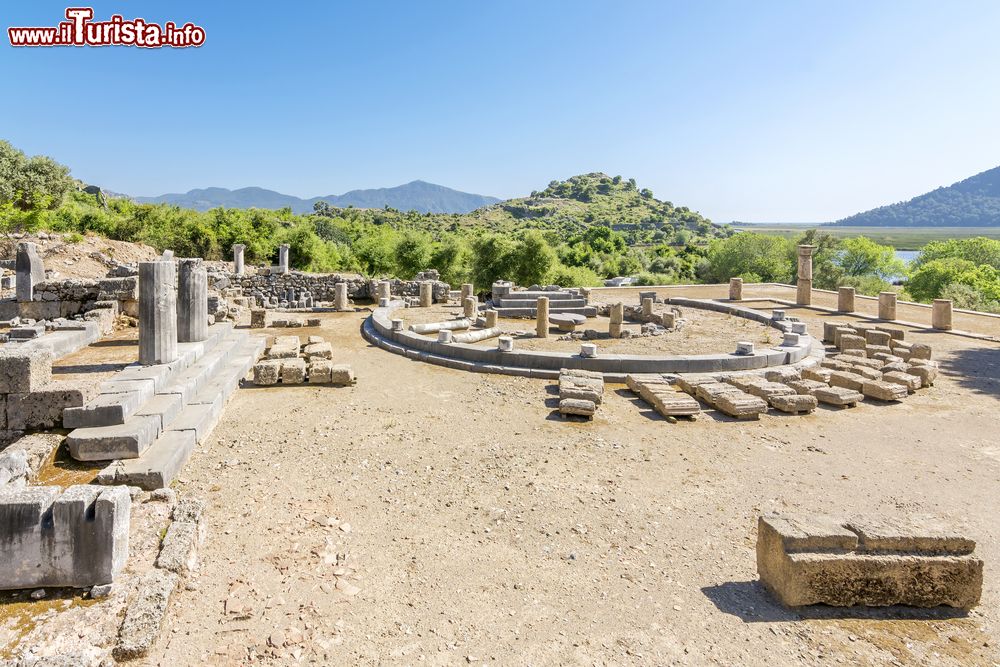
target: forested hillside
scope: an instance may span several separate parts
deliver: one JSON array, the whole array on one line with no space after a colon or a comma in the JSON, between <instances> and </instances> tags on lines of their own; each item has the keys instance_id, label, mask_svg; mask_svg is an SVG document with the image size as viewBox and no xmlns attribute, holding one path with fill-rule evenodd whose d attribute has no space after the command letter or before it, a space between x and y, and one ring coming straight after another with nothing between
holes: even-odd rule
<instances>
[{"instance_id":1,"label":"forested hillside","mask_svg":"<svg viewBox=\"0 0 1000 667\"><path fill-rule=\"evenodd\" d=\"M833 224L848 226L888 226L939 227L978 226L1000 226L1000 166L946 187L941 187L907 201L877 208L842 219Z\"/></svg>"}]
</instances>

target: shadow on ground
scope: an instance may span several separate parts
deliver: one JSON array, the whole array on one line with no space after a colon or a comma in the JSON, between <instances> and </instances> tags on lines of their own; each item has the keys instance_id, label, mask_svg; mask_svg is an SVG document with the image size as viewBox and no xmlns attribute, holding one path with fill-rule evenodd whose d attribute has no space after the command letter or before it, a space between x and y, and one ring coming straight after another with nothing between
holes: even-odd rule
<instances>
[{"instance_id":1,"label":"shadow on ground","mask_svg":"<svg viewBox=\"0 0 1000 667\"><path fill-rule=\"evenodd\" d=\"M723 613L735 616L746 623L767 622L785 622L809 619L857 619L893 621L900 620L941 620L968 616L967 611L948 607L922 608L904 606L876 607L833 607L825 605L816 605L791 609L778 604L759 581L742 581L738 582L727 582L714 586L705 587L701 589L707 598Z\"/></svg>"},{"instance_id":2,"label":"shadow on ground","mask_svg":"<svg viewBox=\"0 0 1000 667\"><path fill-rule=\"evenodd\" d=\"M959 386L979 394L988 395L1000 398L1000 349L996 348L978 347L954 350L947 358L940 359L939 366L941 372L948 374Z\"/></svg>"}]
</instances>

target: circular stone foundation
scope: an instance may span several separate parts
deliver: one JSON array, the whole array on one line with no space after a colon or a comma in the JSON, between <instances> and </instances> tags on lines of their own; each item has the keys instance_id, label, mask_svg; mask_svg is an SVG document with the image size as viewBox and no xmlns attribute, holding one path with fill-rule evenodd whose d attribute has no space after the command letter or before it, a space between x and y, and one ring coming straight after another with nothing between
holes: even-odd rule
<instances>
[{"instance_id":1,"label":"circular stone foundation","mask_svg":"<svg viewBox=\"0 0 1000 667\"><path fill-rule=\"evenodd\" d=\"M542 343L540 339L514 339L514 350L500 351L496 336L472 343L438 342L436 334L421 335L408 330L409 324L443 320L447 312L421 308L406 308L403 301L391 301L387 306L376 308L363 326L363 334L370 342L391 352L426 362L462 370L546 378L557 378L560 369L579 369L600 372L609 380L622 379L629 374L660 373L713 373L760 370L795 364L815 364L822 358L823 350L810 335L785 336L791 332L793 322L772 319L770 314L725 302L676 297L665 300L664 304L742 319L753 325L758 337L747 337L756 347L750 354L736 354L734 345L732 351L703 354L613 353L602 349L602 340L567 341L573 351L542 349L520 349L517 343L531 340ZM517 320L515 327L502 319L499 325L505 335L514 330L530 330L535 320ZM580 355L581 342L597 343L597 356L585 357ZM402 329L393 330L393 319L403 320ZM589 319L580 329L597 328L589 326L597 320ZM762 326L774 335L762 339ZM460 316L462 309L456 308L450 317ZM636 339L645 342L657 337ZM561 333L553 332L550 337L559 337ZM482 331L474 328L468 332Z\"/></svg>"}]
</instances>

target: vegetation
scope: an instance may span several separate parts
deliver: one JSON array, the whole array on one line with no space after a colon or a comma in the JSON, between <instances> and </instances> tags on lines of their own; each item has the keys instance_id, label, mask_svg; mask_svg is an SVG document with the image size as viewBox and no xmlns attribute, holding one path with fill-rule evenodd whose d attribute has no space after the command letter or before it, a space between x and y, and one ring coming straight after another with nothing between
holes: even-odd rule
<instances>
[{"instance_id":1,"label":"vegetation","mask_svg":"<svg viewBox=\"0 0 1000 667\"><path fill-rule=\"evenodd\" d=\"M898 250L919 250L929 242L956 238L971 238L979 236L1000 239L1000 227L993 228L985 227L872 227L817 225L818 230L837 239L843 239L864 236L882 245L892 246ZM763 234L781 236L787 238L796 238L811 226L799 224L742 224L736 223L732 226L738 231L751 231Z\"/></svg>"},{"instance_id":2,"label":"vegetation","mask_svg":"<svg viewBox=\"0 0 1000 667\"><path fill-rule=\"evenodd\" d=\"M976 226L1000 226L1000 166L946 187L941 187L905 202L877 208L840 220L836 224L859 226L904 226L927 227Z\"/></svg>"},{"instance_id":3,"label":"vegetation","mask_svg":"<svg viewBox=\"0 0 1000 667\"><path fill-rule=\"evenodd\" d=\"M952 298L957 307L992 312L1000 312L1000 241L981 237L969 239L955 239L928 244L913 263L913 273L905 288L911 297L919 301L929 301L936 298Z\"/></svg>"}]
</instances>

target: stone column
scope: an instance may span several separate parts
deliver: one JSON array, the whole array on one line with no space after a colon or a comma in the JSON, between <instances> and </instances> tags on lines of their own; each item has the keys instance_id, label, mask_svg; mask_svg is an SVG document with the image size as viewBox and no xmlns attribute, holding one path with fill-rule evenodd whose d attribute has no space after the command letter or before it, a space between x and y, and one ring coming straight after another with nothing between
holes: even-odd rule
<instances>
[{"instance_id":1,"label":"stone column","mask_svg":"<svg viewBox=\"0 0 1000 667\"><path fill-rule=\"evenodd\" d=\"M498 313L499 312L493 309L485 310L485 320L486 328L493 328L497 326Z\"/></svg>"},{"instance_id":2,"label":"stone column","mask_svg":"<svg viewBox=\"0 0 1000 667\"><path fill-rule=\"evenodd\" d=\"M838 311L848 313L855 311L855 301L856 291L854 287L842 287L844 286L838 288Z\"/></svg>"},{"instance_id":3,"label":"stone column","mask_svg":"<svg viewBox=\"0 0 1000 667\"><path fill-rule=\"evenodd\" d=\"M139 323L139 363L146 365L175 362L177 355L176 264L172 261L139 262Z\"/></svg>"},{"instance_id":4,"label":"stone column","mask_svg":"<svg viewBox=\"0 0 1000 667\"><path fill-rule=\"evenodd\" d=\"M279 247L279 260L278 269L280 274L287 274L289 271L289 244L281 244Z\"/></svg>"},{"instance_id":5,"label":"stone column","mask_svg":"<svg viewBox=\"0 0 1000 667\"><path fill-rule=\"evenodd\" d=\"M196 342L205 340L208 336L208 302L207 271L201 258L185 258L178 261L177 342Z\"/></svg>"},{"instance_id":6,"label":"stone column","mask_svg":"<svg viewBox=\"0 0 1000 667\"><path fill-rule=\"evenodd\" d=\"M234 244L232 248L234 261L234 271L236 275L243 275L245 270L244 261L245 244Z\"/></svg>"},{"instance_id":7,"label":"stone column","mask_svg":"<svg viewBox=\"0 0 1000 667\"><path fill-rule=\"evenodd\" d=\"M611 338L620 338L622 333L623 323L624 319L623 315L624 311L624 307L622 302L618 302L611 305L610 310L610 315L609 334Z\"/></svg>"},{"instance_id":8,"label":"stone column","mask_svg":"<svg viewBox=\"0 0 1000 667\"><path fill-rule=\"evenodd\" d=\"M16 296L18 302L33 300L33 291L36 284L45 280L45 274L43 261L36 244L29 242L20 242L17 247L15 263L16 280L15 284Z\"/></svg>"},{"instance_id":9,"label":"stone column","mask_svg":"<svg viewBox=\"0 0 1000 667\"><path fill-rule=\"evenodd\" d=\"M952 300L946 299L934 299L932 309L932 327L936 329L945 330L951 330L953 319L953 304Z\"/></svg>"},{"instance_id":10,"label":"stone column","mask_svg":"<svg viewBox=\"0 0 1000 667\"><path fill-rule=\"evenodd\" d=\"M892 321L896 319L896 312L897 294L894 292L880 292L878 298L878 315L880 319Z\"/></svg>"},{"instance_id":11,"label":"stone column","mask_svg":"<svg viewBox=\"0 0 1000 667\"><path fill-rule=\"evenodd\" d=\"M477 298L470 296L462 299L464 313L464 317L469 318L474 318L477 313Z\"/></svg>"},{"instance_id":12,"label":"stone column","mask_svg":"<svg viewBox=\"0 0 1000 667\"><path fill-rule=\"evenodd\" d=\"M461 285L461 300L464 304L465 299L474 295L474 285L470 283L466 283Z\"/></svg>"},{"instance_id":13,"label":"stone column","mask_svg":"<svg viewBox=\"0 0 1000 667\"><path fill-rule=\"evenodd\" d=\"M641 304L642 310L642 314L644 318L651 318L653 314L653 306L654 300L651 298L647 297L642 299Z\"/></svg>"},{"instance_id":14,"label":"stone column","mask_svg":"<svg viewBox=\"0 0 1000 667\"><path fill-rule=\"evenodd\" d=\"M743 279L738 277L730 278L729 287L729 299L733 301L742 301Z\"/></svg>"},{"instance_id":15,"label":"stone column","mask_svg":"<svg viewBox=\"0 0 1000 667\"><path fill-rule=\"evenodd\" d=\"M419 288L419 307L430 307L433 303L433 283L430 281L425 281L420 283Z\"/></svg>"},{"instance_id":16,"label":"stone column","mask_svg":"<svg viewBox=\"0 0 1000 667\"><path fill-rule=\"evenodd\" d=\"M536 335L540 338L547 338L549 327L548 319L549 315L549 297L537 297L536 306Z\"/></svg>"},{"instance_id":17,"label":"stone column","mask_svg":"<svg viewBox=\"0 0 1000 667\"><path fill-rule=\"evenodd\" d=\"M391 299L391 283L388 281L380 281L378 284L377 290L378 299L380 300L384 298L387 299Z\"/></svg>"},{"instance_id":18,"label":"stone column","mask_svg":"<svg viewBox=\"0 0 1000 667\"><path fill-rule=\"evenodd\" d=\"M797 247L798 260L797 283L797 294L796 303L799 305L811 305L811 294L813 278L812 261L812 255L816 246L808 245L801 245Z\"/></svg>"},{"instance_id":19,"label":"stone column","mask_svg":"<svg viewBox=\"0 0 1000 667\"><path fill-rule=\"evenodd\" d=\"M334 306L336 311L345 311L349 309L348 292L346 282L335 283L335 301Z\"/></svg>"}]
</instances>

